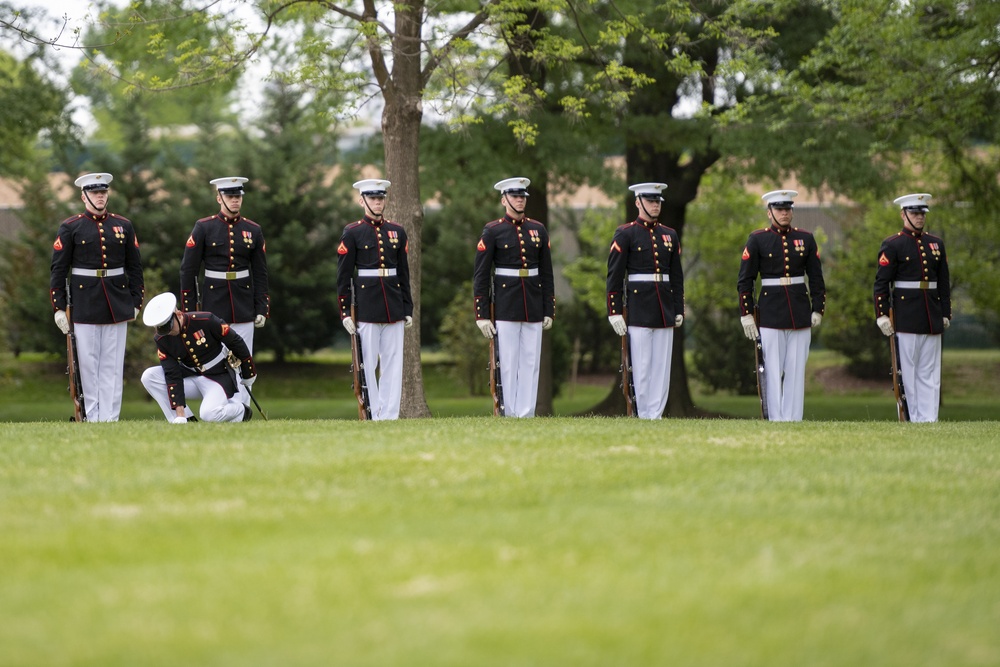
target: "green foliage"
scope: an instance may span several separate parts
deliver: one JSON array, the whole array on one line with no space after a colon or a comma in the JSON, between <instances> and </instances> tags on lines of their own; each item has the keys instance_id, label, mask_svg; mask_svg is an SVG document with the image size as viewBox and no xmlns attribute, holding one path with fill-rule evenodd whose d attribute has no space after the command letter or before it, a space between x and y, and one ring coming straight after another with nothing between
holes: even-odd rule
<instances>
[{"instance_id":1,"label":"green foliage","mask_svg":"<svg viewBox=\"0 0 1000 667\"><path fill-rule=\"evenodd\" d=\"M236 86L237 78L233 72L234 62L240 60L247 46L240 43L244 35L238 22L234 25L220 25L221 17L206 11L183 11L183 4L169 0L136 0L123 9L105 7L99 24L92 24L83 39L83 43L102 45L85 49L85 59L74 73L72 80L74 91L91 99L94 115L100 126L100 139L114 150L124 150L128 145L127 126L115 114L124 99L132 99L149 127L164 128L189 123L191 118L212 109L217 117L224 111L225 101ZM196 85L210 81L212 85Z\"/></svg>"},{"instance_id":2,"label":"green foliage","mask_svg":"<svg viewBox=\"0 0 1000 667\"><path fill-rule=\"evenodd\" d=\"M607 267L609 247L616 228L621 224L621 212L617 209L606 209L588 208L584 212L576 232L576 239L578 247L578 256L566 264L563 270L563 276L568 282L573 291L575 300L585 305L595 313L607 315Z\"/></svg>"},{"instance_id":3,"label":"green foliage","mask_svg":"<svg viewBox=\"0 0 1000 667\"><path fill-rule=\"evenodd\" d=\"M865 210L853 213L845 211L841 223L842 238L824 257L824 271L828 290L826 314L822 322L823 340L826 346L847 356L849 372L857 377L873 379L885 378L890 367L888 342L874 324L873 287L879 248L883 239L899 230L901 226L898 208L871 205Z\"/></svg>"},{"instance_id":4,"label":"green foliage","mask_svg":"<svg viewBox=\"0 0 1000 667\"><path fill-rule=\"evenodd\" d=\"M800 98L825 125L840 127L839 133L851 140L862 139L884 173L894 178L895 193L925 191L934 194L936 206L954 205L961 208L940 231L946 232L956 286L970 283L963 275L976 275L970 297L981 318L995 326L1000 320L1000 280L995 269L1000 250L995 227L989 224L1000 213L1000 182L995 178L1000 169L1000 117L995 113L1000 97L996 84L999 59L995 32L1000 20L1000 4L993 2L963 2L956 0L911 3L886 0L871 2L852 0L838 3L838 24L811 54L804 67L807 81L789 87L789 96Z\"/></svg>"},{"instance_id":5,"label":"green foliage","mask_svg":"<svg viewBox=\"0 0 1000 667\"><path fill-rule=\"evenodd\" d=\"M689 208L689 228L684 240L683 250L687 320L685 326L693 348L693 375L712 391L726 391L748 396L756 391L752 344L747 341L739 324L739 309L736 283L740 265L741 251L750 232L767 224L762 210L753 197L745 192L730 172L716 170L704 179L698 201Z\"/></svg>"},{"instance_id":6,"label":"green foliage","mask_svg":"<svg viewBox=\"0 0 1000 667\"><path fill-rule=\"evenodd\" d=\"M248 216L262 225L266 241L271 299L271 319L255 338L255 346L274 351L280 360L289 354L329 347L336 337L345 337L340 321L336 282L337 248L343 227L361 217L362 211L350 186L356 175L347 170L335 182L329 182L329 174L337 162L336 131L325 123L323 109L318 109L301 88L274 81L266 89L261 118L256 122L258 133L249 133L235 151L234 169L251 179L253 190L249 191L244 205Z\"/></svg>"},{"instance_id":7,"label":"green foliage","mask_svg":"<svg viewBox=\"0 0 1000 667\"><path fill-rule=\"evenodd\" d=\"M489 345L476 324L472 306L472 280L467 280L461 283L461 289L455 296L444 313L438 334L442 349L455 361L450 370L452 377L473 396L489 395Z\"/></svg>"},{"instance_id":8,"label":"green foliage","mask_svg":"<svg viewBox=\"0 0 1000 667\"><path fill-rule=\"evenodd\" d=\"M0 49L0 107L3 111L3 118L0 122L0 176L17 177L33 172L32 162L38 158L35 146L40 133L45 131L52 135L58 135L68 131L67 95L65 90L39 72L41 57L30 57L22 61Z\"/></svg>"},{"instance_id":9,"label":"green foliage","mask_svg":"<svg viewBox=\"0 0 1000 667\"><path fill-rule=\"evenodd\" d=\"M25 205L17 214L23 228L15 236L0 246L0 310L4 342L15 355L25 351L65 352L65 338L54 325L52 317L53 312L49 291L52 247L59 221L69 216L69 210L59 203L49 185L46 171L42 166L45 161L41 159L26 175L19 192Z\"/></svg>"}]
</instances>

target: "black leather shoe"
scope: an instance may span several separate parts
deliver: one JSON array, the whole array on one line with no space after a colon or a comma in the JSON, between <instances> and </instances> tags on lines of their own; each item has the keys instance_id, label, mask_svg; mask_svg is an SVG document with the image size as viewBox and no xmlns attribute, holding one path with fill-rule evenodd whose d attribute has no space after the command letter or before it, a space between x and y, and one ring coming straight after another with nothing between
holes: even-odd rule
<instances>
[{"instance_id":1,"label":"black leather shoe","mask_svg":"<svg viewBox=\"0 0 1000 667\"><path fill-rule=\"evenodd\" d=\"M252 419L253 412L249 406L244 406L244 415L242 421L246 422Z\"/></svg>"}]
</instances>

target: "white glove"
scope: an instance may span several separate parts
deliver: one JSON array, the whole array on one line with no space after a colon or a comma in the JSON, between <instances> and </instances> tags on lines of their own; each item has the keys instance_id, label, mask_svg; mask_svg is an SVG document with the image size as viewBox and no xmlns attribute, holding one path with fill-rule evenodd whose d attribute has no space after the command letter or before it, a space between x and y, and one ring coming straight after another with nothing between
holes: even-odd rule
<instances>
[{"instance_id":1,"label":"white glove","mask_svg":"<svg viewBox=\"0 0 1000 667\"><path fill-rule=\"evenodd\" d=\"M182 416L176 416L172 419L171 423L174 424L182 424L187 423L187 418Z\"/></svg>"},{"instance_id":2,"label":"white glove","mask_svg":"<svg viewBox=\"0 0 1000 667\"><path fill-rule=\"evenodd\" d=\"M408 328L412 326L413 322L413 320L412 316L406 316L405 319L404 328Z\"/></svg>"},{"instance_id":3,"label":"white glove","mask_svg":"<svg viewBox=\"0 0 1000 667\"><path fill-rule=\"evenodd\" d=\"M675 327L680 327L683 323L684 319L684 315L679 314L675 316Z\"/></svg>"},{"instance_id":4,"label":"white glove","mask_svg":"<svg viewBox=\"0 0 1000 667\"><path fill-rule=\"evenodd\" d=\"M248 389L250 389L258 376L254 375L247 378L241 378L240 382Z\"/></svg>"},{"instance_id":5,"label":"white glove","mask_svg":"<svg viewBox=\"0 0 1000 667\"><path fill-rule=\"evenodd\" d=\"M68 335L70 327L66 313L64 310L57 310L54 314L54 320L56 325L64 335Z\"/></svg>"},{"instance_id":6,"label":"white glove","mask_svg":"<svg viewBox=\"0 0 1000 667\"><path fill-rule=\"evenodd\" d=\"M627 332L627 327L623 315L610 315L608 319L615 333L620 336L625 336Z\"/></svg>"},{"instance_id":7,"label":"white glove","mask_svg":"<svg viewBox=\"0 0 1000 667\"><path fill-rule=\"evenodd\" d=\"M948 329L950 325L950 319L946 317L944 318L943 319L943 327L944 329Z\"/></svg>"},{"instance_id":8,"label":"white glove","mask_svg":"<svg viewBox=\"0 0 1000 667\"><path fill-rule=\"evenodd\" d=\"M134 319L137 318L138 318L140 310L139 308L134 308Z\"/></svg>"},{"instance_id":9,"label":"white glove","mask_svg":"<svg viewBox=\"0 0 1000 667\"><path fill-rule=\"evenodd\" d=\"M877 318L876 323L879 328L883 334L887 337L893 335L894 331L893 327L888 316L881 316Z\"/></svg>"},{"instance_id":10,"label":"white glove","mask_svg":"<svg viewBox=\"0 0 1000 667\"><path fill-rule=\"evenodd\" d=\"M753 316L749 314L741 317L740 322L743 328L745 335L749 340L754 341L758 338L759 332Z\"/></svg>"},{"instance_id":11,"label":"white glove","mask_svg":"<svg viewBox=\"0 0 1000 667\"><path fill-rule=\"evenodd\" d=\"M356 332L356 325L351 317L346 317L342 319L342 324L345 329L349 335L353 336Z\"/></svg>"},{"instance_id":12,"label":"white glove","mask_svg":"<svg viewBox=\"0 0 1000 667\"><path fill-rule=\"evenodd\" d=\"M262 314L257 314L254 320L254 328L263 328L266 321L266 317Z\"/></svg>"},{"instance_id":13,"label":"white glove","mask_svg":"<svg viewBox=\"0 0 1000 667\"><path fill-rule=\"evenodd\" d=\"M821 324L822 318L822 314L817 312L811 312L811 327L815 328Z\"/></svg>"},{"instance_id":14,"label":"white glove","mask_svg":"<svg viewBox=\"0 0 1000 667\"><path fill-rule=\"evenodd\" d=\"M495 327L491 321L487 319L477 319L476 324L487 339L492 339L496 333Z\"/></svg>"},{"instance_id":15,"label":"white glove","mask_svg":"<svg viewBox=\"0 0 1000 667\"><path fill-rule=\"evenodd\" d=\"M543 330L547 330L551 328L553 323L553 318L545 316L547 317L543 317L543 321L542 326Z\"/></svg>"}]
</instances>

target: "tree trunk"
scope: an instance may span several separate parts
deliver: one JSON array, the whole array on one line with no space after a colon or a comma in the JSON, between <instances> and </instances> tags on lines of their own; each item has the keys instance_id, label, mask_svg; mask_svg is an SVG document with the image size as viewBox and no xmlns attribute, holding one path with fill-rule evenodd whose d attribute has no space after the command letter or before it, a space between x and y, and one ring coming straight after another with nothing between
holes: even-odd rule
<instances>
[{"instance_id":1,"label":"tree trunk","mask_svg":"<svg viewBox=\"0 0 1000 667\"><path fill-rule=\"evenodd\" d=\"M394 40L391 78L383 83L384 107L382 117L386 178L392 183L387 200L387 218L401 224L407 232L409 246L408 255L415 324L405 331L401 406L399 415L404 418L427 417L431 416L425 397L420 356L421 269L423 212L419 184L419 141L422 118L422 94L420 34L423 12L422 0L407 0L396 5L396 31Z\"/></svg>"}]
</instances>

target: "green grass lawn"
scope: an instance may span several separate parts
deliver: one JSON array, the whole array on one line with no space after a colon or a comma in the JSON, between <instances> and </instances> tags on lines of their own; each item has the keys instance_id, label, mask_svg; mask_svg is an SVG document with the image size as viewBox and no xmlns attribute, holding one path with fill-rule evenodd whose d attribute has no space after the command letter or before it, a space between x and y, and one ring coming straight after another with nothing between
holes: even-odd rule
<instances>
[{"instance_id":1,"label":"green grass lawn","mask_svg":"<svg viewBox=\"0 0 1000 667\"><path fill-rule=\"evenodd\" d=\"M347 420L295 420L177 427L161 421L127 421L116 424L0 423L0 665L284 665L506 665L976 666L1000 664L1000 430L996 421L903 425L889 421L770 424L749 420L497 419L480 417L372 423Z\"/></svg>"}]
</instances>

